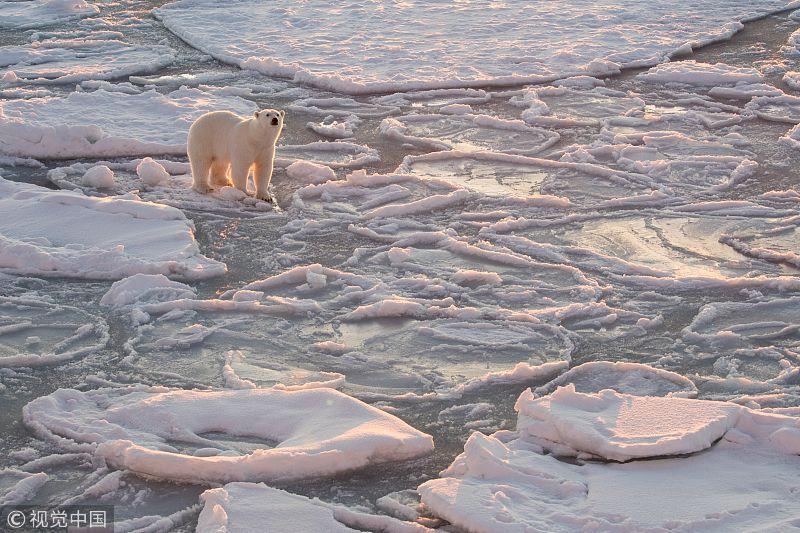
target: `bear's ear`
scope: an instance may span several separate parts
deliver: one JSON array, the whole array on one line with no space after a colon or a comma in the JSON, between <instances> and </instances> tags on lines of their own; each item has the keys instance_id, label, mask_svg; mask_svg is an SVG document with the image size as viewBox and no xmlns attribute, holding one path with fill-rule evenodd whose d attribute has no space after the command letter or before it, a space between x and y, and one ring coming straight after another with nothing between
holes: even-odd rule
<instances>
[{"instance_id":1,"label":"bear's ear","mask_svg":"<svg viewBox=\"0 0 800 533\"><path fill-rule=\"evenodd\" d=\"M282 118L285 117L285 112L284 110L280 110L280 114Z\"/></svg>"},{"instance_id":2,"label":"bear's ear","mask_svg":"<svg viewBox=\"0 0 800 533\"><path fill-rule=\"evenodd\" d=\"M255 111L254 116L257 120L258 117L259 119L260 111Z\"/></svg>"}]
</instances>

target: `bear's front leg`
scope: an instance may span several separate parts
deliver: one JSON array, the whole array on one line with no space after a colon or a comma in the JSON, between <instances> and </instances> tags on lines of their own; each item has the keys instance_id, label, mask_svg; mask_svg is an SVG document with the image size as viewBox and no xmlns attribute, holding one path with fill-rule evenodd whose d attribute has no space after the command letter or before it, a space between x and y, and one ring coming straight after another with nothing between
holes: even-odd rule
<instances>
[{"instance_id":1,"label":"bear's front leg","mask_svg":"<svg viewBox=\"0 0 800 533\"><path fill-rule=\"evenodd\" d=\"M246 194L247 192L247 181L250 171L251 164L248 162L242 162L233 160L231 164L231 178L235 187Z\"/></svg>"},{"instance_id":2,"label":"bear's front leg","mask_svg":"<svg viewBox=\"0 0 800 533\"><path fill-rule=\"evenodd\" d=\"M254 165L254 173L256 189L256 198L269 202L275 201L269 192L269 186L273 172L274 164L274 149L269 153L264 154L261 158L257 159Z\"/></svg>"}]
</instances>

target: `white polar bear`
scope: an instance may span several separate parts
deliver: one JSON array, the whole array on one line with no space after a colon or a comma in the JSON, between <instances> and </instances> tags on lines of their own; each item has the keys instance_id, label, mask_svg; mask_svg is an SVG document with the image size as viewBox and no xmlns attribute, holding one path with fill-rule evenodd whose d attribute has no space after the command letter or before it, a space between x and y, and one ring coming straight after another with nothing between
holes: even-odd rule
<instances>
[{"instance_id":1,"label":"white polar bear","mask_svg":"<svg viewBox=\"0 0 800 533\"><path fill-rule=\"evenodd\" d=\"M229 185L228 168L234 186L247 194L247 179L253 166L256 198L268 201L272 200L268 190L273 171L276 143L283 127L284 111L266 109L256 112L252 118L245 118L228 111L217 111L204 114L193 123L188 132L188 153L193 179L193 188L200 193L207 193L211 188ZM209 172L211 181L209 185Z\"/></svg>"}]
</instances>

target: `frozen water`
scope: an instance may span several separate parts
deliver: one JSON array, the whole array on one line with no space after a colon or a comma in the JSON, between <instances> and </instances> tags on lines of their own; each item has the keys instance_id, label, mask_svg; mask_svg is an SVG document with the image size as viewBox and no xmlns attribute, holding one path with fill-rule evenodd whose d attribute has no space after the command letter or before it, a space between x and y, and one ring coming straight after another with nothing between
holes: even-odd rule
<instances>
[{"instance_id":1,"label":"frozen water","mask_svg":"<svg viewBox=\"0 0 800 533\"><path fill-rule=\"evenodd\" d=\"M24 29L45 26L74 19L93 15L99 12L99 8L94 4L81 0L29 0L18 2L4 2L0 7L0 28Z\"/></svg>"},{"instance_id":2,"label":"frozen water","mask_svg":"<svg viewBox=\"0 0 800 533\"><path fill-rule=\"evenodd\" d=\"M592 393L607 389L615 390L622 393L640 396L664 396L695 397L698 389L691 380L676 373L642 364L627 362L593 361L575 367L535 390L536 396L544 396L567 384L572 384L579 393Z\"/></svg>"},{"instance_id":3,"label":"frozen water","mask_svg":"<svg viewBox=\"0 0 800 533\"><path fill-rule=\"evenodd\" d=\"M58 167L48 172L48 179L62 189L80 191L88 195L97 196L135 194L144 201L162 204L185 210L199 211L229 216L253 217L269 212L273 208L271 204L244 194L230 186L225 186L206 195L198 193L191 188L192 180L188 163L165 160L155 161L148 157L141 160L110 162L105 163L114 173L114 181L110 186L102 188L85 183L83 177L91 164L76 163L67 167ZM150 159L151 164L161 165L167 175L165 180L155 184L143 176L141 166L146 159ZM254 191L252 179L248 186Z\"/></svg>"},{"instance_id":4,"label":"frozen water","mask_svg":"<svg viewBox=\"0 0 800 533\"><path fill-rule=\"evenodd\" d=\"M274 3L267 8L253 0L224 5L208 0L183 0L165 5L154 12L167 27L187 42L222 61L315 86L352 94L401 90L531 83L579 73L608 74L627 66L645 66L662 61L677 51L690 51L691 47L729 37L743 26L738 21L785 8L786 2L774 0L763 2L756 8L745 1L718 1L701 5L685 1L664 6L631 2L609 4L602 2L576 11L564 9L561 2L546 2L527 14L524 29L515 23L519 11L511 5L462 4L454 11L452 3L441 1L412 6L402 4L375 12L369 3L355 3L345 11L331 10L325 2L313 2L298 8L293 4ZM416 43L405 36L409 30L427 36ZM453 33L451 23L459 19L459 31ZM357 30L353 27L352 20L361 21ZM287 38L286 27L291 28L292 38Z\"/></svg>"},{"instance_id":5,"label":"frozen water","mask_svg":"<svg viewBox=\"0 0 800 533\"><path fill-rule=\"evenodd\" d=\"M66 449L92 450L112 465L144 476L199 483L259 480L274 481L328 475L385 461L406 459L429 452L433 446L431 437L414 429L395 417L329 388L298 391L267 389L213 392L134 387L96 390L84 393L65 388L29 403L23 410L24 421L34 432ZM247 437L276 442L274 448L263 445L246 454L202 435L210 432L221 432L230 438ZM216 448L215 455L181 453L180 443Z\"/></svg>"},{"instance_id":6,"label":"frozen water","mask_svg":"<svg viewBox=\"0 0 800 533\"><path fill-rule=\"evenodd\" d=\"M272 533L290 533L296 531L322 531L334 533L343 533L360 531L365 529L414 533L428 531L424 526L411 522L405 522L383 515L373 515L338 506L333 506L316 499L311 499L261 484L245 483L230 483L222 487L206 491L201 496L203 509L198 520L197 533L212 533L220 530L243 533L264 528Z\"/></svg>"},{"instance_id":7,"label":"frozen water","mask_svg":"<svg viewBox=\"0 0 800 533\"><path fill-rule=\"evenodd\" d=\"M753 527L785 528L796 521L797 505L793 480L800 465L793 449L782 446L782 434L797 436L796 418L753 412L732 404L674 398L646 398L619 395L609 391L586 396L564 387L550 396L535 401L528 390L518 399L519 431L486 436L476 432L468 439L463 452L442 474L442 478L424 483L419 488L423 503L435 514L457 526L474 531L523 531L534 529L571 532L578 525L619 531L658 528L720 531ZM542 453L540 431L548 425L535 418L550 412L548 405L564 407L563 433L547 433L556 454L571 453L561 442L598 451L598 446L611 444L617 436L657 456L667 454L675 442L697 440L698 447L711 449L682 458L666 458L622 464L594 463L569 464ZM658 441L649 425L666 431ZM686 422L696 423L704 416L708 425L689 427ZM723 438L712 445L714 436ZM574 417L565 413L584 413Z\"/></svg>"},{"instance_id":8,"label":"frozen water","mask_svg":"<svg viewBox=\"0 0 800 533\"><path fill-rule=\"evenodd\" d=\"M188 279L202 279L223 274L226 265L202 255L193 233L193 225L180 210L142 201L136 196L115 197L106 200L89 197L70 191L54 191L36 186L11 182L0 178L0 189L3 195L0 207L6 215L0 223L0 269L8 272L46 276L73 277L95 279L114 279L137 273L161 273Z\"/></svg>"},{"instance_id":9,"label":"frozen water","mask_svg":"<svg viewBox=\"0 0 800 533\"><path fill-rule=\"evenodd\" d=\"M468 115L458 116L436 115L412 115L383 120L380 134L397 142L406 143L430 149L457 149L463 151L485 150L530 155L543 151L560 140L558 133L538 128L530 127L518 121L507 121L484 115Z\"/></svg>"},{"instance_id":10,"label":"frozen water","mask_svg":"<svg viewBox=\"0 0 800 533\"><path fill-rule=\"evenodd\" d=\"M547 1L531 13L511 4L367 5L218 3L194 0L167 4L152 18L153 2L97 2L100 12L34 30L0 29L0 171L6 179L0 226L12 274L0 274L1 499L14 490L26 504L113 503L119 531L285 526L300 517L323 520L324 527L374 531L473 530L782 530L797 525L799 318L797 144L800 105L793 90L796 26L784 13L749 23L733 40L688 53L699 44L743 29L736 20L783 7L787 2L603 3L587 7ZM203 196L191 190L184 135L193 118L210 109L231 109L244 116L263 106L287 110L271 187L277 204L262 203L228 187ZM279 488L225 482L235 479L266 480ZM616 73L621 66L656 64L654 69ZM316 454L325 431L336 446ZM526 387L520 415L515 424L514 401ZM29 0L0 9L46 6ZM222 65L186 42L230 63Z\"/></svg>"},{"instance_id":11,"label":"frozen water","mask_svg":"<svg viewBox=\"0 0 800 533\"><path fill-rule=\"evenodd\" d=\"M8 46L0 47L0 77L13 73L15 81L19 83L72 83L87 80L107 80L135 74L144 74L156 71L172 63L175 59L172 49L165 46L136 46L121 41L109 39L74 38L74 39L52 39L37 41L25 46Z\"/></svg>"},{"instance_id":12,"label":"frozen water","mask_svg":"<svg viewBox=\"0 0 800 533\"><path fill-rule=\"evenodd\" d=\"M109 339L109 327L101 317L86 313L74 307L49 303L34 295L4 296L0 299L0 367L28 367L59 363L98 351L105 346Z\"/></svg>"},{"instance_id":13,"label":"frozen water","mask_svg":"<svg viewBox=\"0 0 800 533\"><path fill-rule=\"evenodd\" d=\"M249 116L257 107L254 103L237 97L216 96L196 89L179 89L165 95L152 90L137 95L99 89L92 92L73 92L65 97L51 97L4 101L0 102L0 153L13 156L55 159L82 157L111 157L131 155L184 154L188 128L195 119L205 112L222 108Z\"/></svg>"}]
</instances>

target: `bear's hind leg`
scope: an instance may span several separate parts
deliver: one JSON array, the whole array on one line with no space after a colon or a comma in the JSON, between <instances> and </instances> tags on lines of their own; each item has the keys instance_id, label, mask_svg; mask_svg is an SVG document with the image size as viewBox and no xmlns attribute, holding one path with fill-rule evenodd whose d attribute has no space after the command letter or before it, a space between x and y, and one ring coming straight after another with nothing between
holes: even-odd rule
<instances>
[{"instance_id":1,"label":"bear's hind leg","mask_svg":"<svg viewBox=\"0 0 800 533\"><path fill-rule=\"evenodd\" d=\"M201 194L205 194L210 191L209 182L208 184L209 171L211 164L210 160L189 156L193 182L193 189Z\"/></svg>"},{"instance_id":2,"label":"bear's hind leg","mask_svg":"<svg viewBox=\"0 0 800 533\"><path fill-rule=\"evenodd\" d=\"M220 187L229 186L231 183L228 177L228 169L229 165L227 161L224 162L219 160L214 160L211 165L211 185L214 187Z\"/></svg>"}]
</instances>

